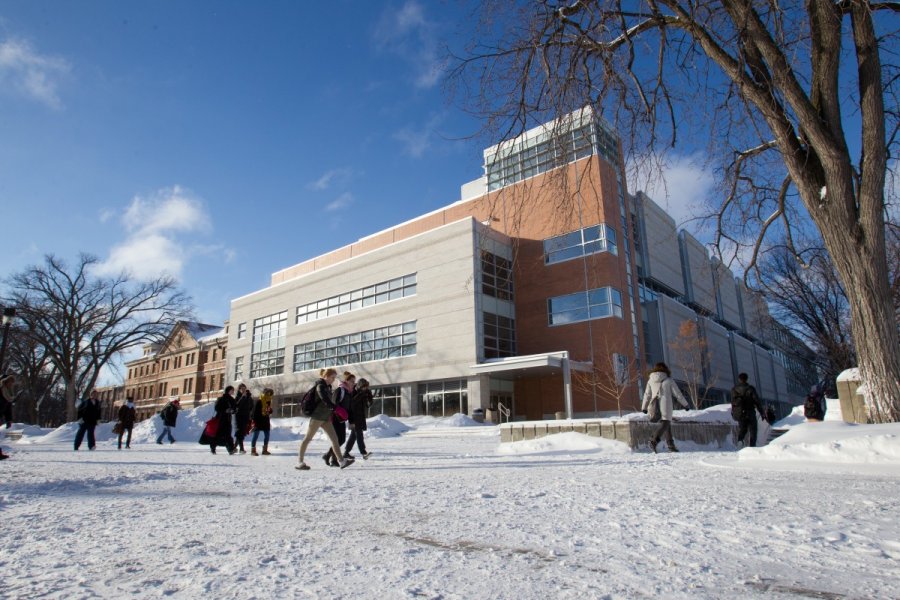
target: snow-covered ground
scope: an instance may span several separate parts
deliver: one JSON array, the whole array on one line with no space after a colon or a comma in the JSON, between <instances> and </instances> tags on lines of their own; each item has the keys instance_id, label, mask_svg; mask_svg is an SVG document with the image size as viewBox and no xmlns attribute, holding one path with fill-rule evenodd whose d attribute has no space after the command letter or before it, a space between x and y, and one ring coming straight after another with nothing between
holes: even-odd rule
<instances>
[{"instance_id":1,"label":"snow-covered ground","mask_svg":"<svg viewBox=\"0 0 900 600\"><path fill-rule=\"evenodd\" d=\"M180 414L175 444L156 445L158 418L138 424L131 450L117 451L109 423L98 428L98 450L72 452L73 425L50 432L27 428L20 442L1 442L13 458L0 463L0 541L1 598L447 598L900 598L900 525L896 509L900 478L900 425L864 426L836 423L798 423L768 447L725 452L714 450L655 455L631 450L619 443L572 433L501 445L496 427L479 425L465 417L394 419L382 415L370 420L367 439L372 458L342 470L324 466L325 441L319 437L310 445L310 472L295 471L296 452L306 419L276 420L270 456L213 454L195 442L210 410L206 407Z\"/></svg>"}]
</instances>

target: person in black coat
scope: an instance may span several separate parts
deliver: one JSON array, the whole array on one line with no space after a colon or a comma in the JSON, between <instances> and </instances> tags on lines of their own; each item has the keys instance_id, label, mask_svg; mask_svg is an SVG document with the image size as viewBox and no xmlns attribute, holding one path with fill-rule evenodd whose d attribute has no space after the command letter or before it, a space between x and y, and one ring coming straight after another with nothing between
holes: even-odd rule
<instances>
[{"instance_id":1,"label":"person in black coat","mask_svg":"<svg viewBox=\"0 0 900 600\"><path fill-rule=\"evenodd\" d=\"M125 403L120 408L118 412L118 420L120 428L118 435L118 449L122 450L122 437L127 430L126 448L130 449L130 443L132 435L132 431L136 420L136 410L132 398L128 397Z\"/></svg>"},{"instance_id":2,"label":"person in black coat","mask_svg":"<svg viewBox=\"0 0 900 600\"><path fill-rule=\"evenodd\" d=\"M365 448L364 433L367 429L366 419L368 410L373 402L373 395L369 387L369 383L364 377L358 381L350 402L348 424L350 431L344 451L344 457L352 457L350 453L355 442L363 458L367 459L371 454Z\"/></svg>"},{"instance_id":3,"label":"person in black coat","mask_svg":"<svg viewBox=\"0 0 900 600\"><path fill-rule=\"evenodd\" d=\"M88 398L83 401L78 408L77 414L79 418L79 427L74 442L74 450L78 451L86 432L89 450L94 450L96 446L95 435L95 428L101 417L101 408L97 390L93 390Z\"/></svg>"},{"instance_id":4,"label":"person in black coat","mask_svg":"<svg viewBox=\"0 0 900 600\"><path fill-rule=\"evenodd\" d=\"M175 439L172 434L172 429L176 427L178 412L180 409L180 400L175 398L164 406L159 415L162 421L163 426L163 430L157 438L156 443L161 445L164 437L168 436L170 444L175 443Z\"/></svg>"},{"instance_id":5,"label":"person in black coat","mask_svg":"<svg viewBox=\"0 0 900 600\"><path fill-rule=\"evenodd\" d=\"M343 374L343 379L340 384L334 391L332 397L332 402L335 407L341 407L349 413L350 401L355 388L356 376L346 370ZM339 448L346 440L346 433L347 429L345 420L333 413L331 419L332 424L335 431ZM342 457L335 456L334 450L330 449L323 457L327 465L335 467L339 466Z\"/></svg>"},{"instance_id":6,"label":"person in black coat","mask_svg":"<svg viewBox=\"0 0 900 600\"><path fill-rule=\"evenodd\" d=\"M235 409L235 400L233 396L234 386L227 386L223 395L218 398L215 404L214 408L218 422L218 430L216 435L211 441L210 446L211 452L215 454L217 445L224 445L230 454L235 454L235 449L231 429L231 417Z\"/></svg>"},{"instance_id":7,"label":"person in black coat","mask_svg":"<svg viewBox=\"0 0 900 600\"><path fill-rule=\"evenodd\" d=\"M741 372L738 376L739 383L732 389L732 415L739 425L739 431L737 441L743 447L755 447L758 429L757 414L765 421L765 412L755 387L748 383L748 375ZM749 435L749 440L745 441L745 437Z\"/></svg>"},{"instance_id":8,"label":"person in black coat","mask_svg":"<svg viewBox=\"0 0 900 600\"><path fill-rule=\"evenodd\" d=\"M249 426L254 403L252 396L246 385L242 383L238 386L238 390L235 402L235 433L234 431L235 445L241 454L246 454L243 441L249 430Z\"/></svg>"}]
</instances>

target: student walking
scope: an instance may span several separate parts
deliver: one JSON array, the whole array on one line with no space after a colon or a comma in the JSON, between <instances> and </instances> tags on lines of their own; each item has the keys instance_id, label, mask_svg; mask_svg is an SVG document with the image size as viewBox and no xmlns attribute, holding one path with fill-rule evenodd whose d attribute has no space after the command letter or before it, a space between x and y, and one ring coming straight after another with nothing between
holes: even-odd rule
<instances>
[{"instance_id":1,"label":"student walking","mask_svg":"<svg viewBox=\"0 0 900 600\"><path fill-rule=\"evenodd\" d=\"M310 468L304 461L306 450L316 432L321 429L326 433L335 456L341 456L341 449L331 421L334 405L332 399L331 386L338 372L332 368L320 370L320 376L315 385L316 406L310 417L307 431L299 448L299 463L295 468L299 470L309 470ZM351 458L342 458L340 465L341 469L345 468L355 461Z\"/></svg>"},{"instance_id":2,"label":"student walking","mask_svg":"<svg viewBox=\"0 0 900 600\"><path fill-rule=\"evenodd\" d=\"M163 425L163 430L157 438L156 443L161 445L164 436L168 436L169 444L175 443L175 439L172 434L172 430L176 427L178 412L180 409L180 400L177 397L165 405L159 414Z\"/></svg>"},{"instance_id":3,"label":"student walking","mask_svg":"<svg viewBox=\"0 0 900 600\"><path fill-rule=\"evenodd\" d=\"M77 415L79 418L79 427L74 440L74 450L78 451L86 433L89 450L94 450L96 446L95 433L95 428L101 417L101 408L97 390L92 390L89 397L80 404L77 410Z\"/></svg>"},{"instance_id":4,"label":"student walking","mask_svg":"<svg viewBox=\"0 0 900 600\"><path fill-rule=\"evenodd\" d=\"M368 459L372 454L366 450L364 433L367 429L366 419L368 410L373 401L373 396L369 386L369 382L364 378L360 378L356 385L350 403L348 425L350 430L343 456L353 458L350 453L355 442L357 444L360 454L364 459Z\"/></svg>"},{"instance_id":5,"label":"student walking","mask_svg":"<svg viewBox=\"0 0 900 600\"><path fill-rule=\"evenodd\" d=\"M678 452L671 431L671 424L673 409L673 398L677 400L685 409L689 408L688 404L677 385L671 377L671 372L665 363L660 362L656 364L649 376L647 385L643 396L642 411L647 414L650 403L654 398L658 397L661 416L660 424L648 443L651 450L656 454L659 441L665 436L669 452Z\"/></svg>"},{"instance_id":6,"label":"student walking","mask_svg":"<svg viewBox=\"0 0 900 600\"><path fill-rule=\"evenodd\" d=\"M268 446L270 436L271 422L270 416L273 412L272 401L274 393L271 388L265 388L256 401L254 405L252 419L253 419L254 427L251 443L251 456L258 456L256 448L256 443L260 432L263 431L264 437L261 455L269 455Z\"/></svg>"},{"instance_id":7,"label":"student walking","mask_svg":"<svg viewBox=\"0 0 900 600\"><path fill-rule=\"evenodd\" d=\"M136 411L135 406L131 397L127 397L125 403L120 408L118 412L118 424L119 428L118 439L118 449L122 450L122 440L123 436L127 431L126 445L126 449L130 449L130 443L132 436L132 432L136 419Z\"/></svg>"},{"instance_id":8,"label":"student walking","mask_svg":"<svg viewBox=\"0 0 900 600\"><path fill-rule=\"evenodd\" d=\"M748 375L741 372L738 376L739 383L732 388L732 417L739 423L738 443L743 447L755 447L758 429L756 414L758 412L761 418L765 419L765 412L756 390L753 386L748 383ZM744 439L749 433L749 442L744 444Z\"/></svg>"},{"instance_id":9,"label":"student walking","mask_svg":"<svg viewBox=\"0 0 900 600\"><path fill-rule=\"evenodd\" d=\"M15 388L15 375L10 374L0 379L0 417L8 430L11 427L13 418L13 409L17 395Z\"/></svg>"},{"instance_id":10,"label":"student walking","mask_svg":"<svg viewBox=\"0 0 900 600\"><path fill-rule=\"evenodd\" d=\"M241 454L246 454L243 441L249 430L249 426L254 403L252 396L246 385L242 383L238 386L238 390L235 402L235 433L234 431L235 445Z\"/></svg>"},{"instance_id":11,"label":"student walking","mask_svg":"<svg viewBox=\"0 0 900 600\"><path fill-rule=\"evenodd\" d=\"M233 396L234 390L234 386L227 386L224 391L223 395L218 398L215 404L214 408L218 422L218 429L216 435L212 440L210 444L211 453L216 454L216 449L218 445L224 445L231 456L235 453L234 441L232 437L231 426L231 418L235 408L235 400Z\"/></svg>"},{"instance_id":12,"label":"student walking","mask_svg":"<svg viewBox=\"0 0 900 600\"><path fill-rule=\"evenodd\" d=\"M341 407L345 412L346 417L349 413L349 409L352 396L354 392L356 376L346 370L343 374L343 379L338 387L333 393L332 401L335 407ZM331 422L334 427L339 446L342 446L346 440L347 424L345 420L335 413L332 414ZM339 456L336 456L333 450L329 449L327 453L322 457L327 465L336 467L339 466Z\"/></svg>"}]
</instances>

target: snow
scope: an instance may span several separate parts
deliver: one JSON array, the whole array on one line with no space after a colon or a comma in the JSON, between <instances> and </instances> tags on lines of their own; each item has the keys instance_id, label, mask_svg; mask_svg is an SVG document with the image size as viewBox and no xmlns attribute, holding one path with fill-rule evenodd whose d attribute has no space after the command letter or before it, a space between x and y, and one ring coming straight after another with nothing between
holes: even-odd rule
<instances>
[{"instance_id":1,"label":"snow","mask_svg":"<svg viewBox=\"0 0 900 600\"><path fill-rule=\"evenodd\" d=\"M858 368L851 368L844 371L840 373L836 379L837 382L852 381L862 381L861 377L860 372Z\"/></svg>"},{"instance_id":2,"label":"snow","mask_svg":"<svg viewBox=\"0 0 900 600\"><path fill-rule=\"evenodd\" d=\"M155 445L161 422L155 417L136 425L131 450L117 451L110 424L98 426L98 450L72 452L73 424L48 432L30 430L20 441L2 444L13 457L1 463L0 503L4 528L0 560L4 598L366 598L832 598L900 598L900 520L896 519L896 497L900 475L900 424L798 423L769 446L735 451L632 452L623 443L572 433L501 445L497 427L479 424L466 417L369 418L366 440L373 457L342 470L329 468L318 458L328 445L318 435L309 448L310 472L295 471L296 453L307 419L274 419L270 456L213 454L196 442L210 407L180 413L175 444Z\"/></svg>"}]
</instances>

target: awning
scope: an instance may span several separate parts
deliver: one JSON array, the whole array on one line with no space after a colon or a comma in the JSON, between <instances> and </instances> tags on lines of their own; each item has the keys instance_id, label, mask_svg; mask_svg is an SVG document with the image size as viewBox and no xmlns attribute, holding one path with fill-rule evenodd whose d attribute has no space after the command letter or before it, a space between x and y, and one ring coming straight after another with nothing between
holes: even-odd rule
<instances>
[{"instance_id":1,"label":"awning","mask_svg":"<svg viewBox=\"0 0 900 600\"><path fill-rule=\"evenodd\" d=\"M572 370L587 372L592 371L592 363L586 362L570 361L567 351L492 359L470 366L473 373L479 374L506 373L527 375L554 374L561 371L563 380L566 414L571 419L573 415L571 374Z\"/></svg>"}]
</instances>

